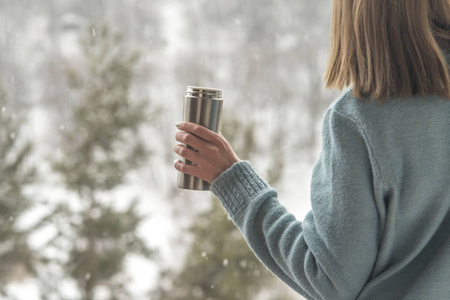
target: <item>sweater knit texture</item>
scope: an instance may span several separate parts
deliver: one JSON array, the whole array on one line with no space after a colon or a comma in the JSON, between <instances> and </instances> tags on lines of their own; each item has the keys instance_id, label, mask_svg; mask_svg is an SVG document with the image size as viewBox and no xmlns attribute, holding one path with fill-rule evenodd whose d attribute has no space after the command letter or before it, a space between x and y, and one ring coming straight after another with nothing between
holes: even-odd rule
<instances>
[{"instance_id":1,"label":"sweater knit texture","mask_svg":"<svg viewBox=\"0 0 450 300\"><path fill-rule=\"evenodd\" d=\"M311 187L311 210L302 221L296 220L277 199L277 192L262 179L248 161L238 162L212 182L211 190L219 199L255 254L266 267L292 288L307 299L422 299L450 299L450 101L433 96L391 100L385 104L355 99L350 89L331 105L323 119L322 150L312 172Z\"/></svg>"}]
</instances>

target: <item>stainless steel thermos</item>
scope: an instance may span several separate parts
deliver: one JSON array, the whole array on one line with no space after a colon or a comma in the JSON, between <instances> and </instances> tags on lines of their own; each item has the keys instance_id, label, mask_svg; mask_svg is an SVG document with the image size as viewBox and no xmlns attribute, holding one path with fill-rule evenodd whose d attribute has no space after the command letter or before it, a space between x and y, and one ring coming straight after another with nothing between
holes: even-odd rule
<instances>
[{"instance_id":1,"label":"stainless steel thermos","mask_svg":"<svg viewBox=\"0 0 450 300\"><path fill-rule=\"evenodd\" d=\"M184 99L183 108L183 121L193 122L205 127L215 132L219 132L221 123L221 115L223 103L222 96L222 91L219 89L200 87L188 86ZM193 190L209 190L210 186L209 183L193 176L178 172L178 176L177 185L179 188ZM181 162L191 165L195 164L181 157L180 158ZM184 145L194 150L196 150L188 146Z\"/></svg>"}]
</instances>

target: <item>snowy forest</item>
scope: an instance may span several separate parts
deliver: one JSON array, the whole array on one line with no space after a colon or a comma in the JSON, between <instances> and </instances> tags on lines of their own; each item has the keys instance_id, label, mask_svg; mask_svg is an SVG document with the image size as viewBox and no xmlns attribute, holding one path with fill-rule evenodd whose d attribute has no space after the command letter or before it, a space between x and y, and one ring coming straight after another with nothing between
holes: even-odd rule
<instances>
[{"instance_id":1,"label":"snowy forest","mask_svg":"<svg viewBox=\"0 0 450 300\"><path fill-rule=\"evenodd\" d=\"M278 191L280 201L301 221L310 208L309 189L311 170L320 150L322 115L339 92L325 90L322 77L326 66L330 32L331 0L272 1L268 0L0 0L0 299L17 300L101 300L105 299L198 300L279 300L302 299L270 273L254 256L218 201L208 192L181 190L176 187L177 172L173 167L176 124L181 119L183 97L187 86L202 86L222 89L224 102L221 132L230 142L241 159L250 160L261 175Z\"/></svg>"}]
</instances>

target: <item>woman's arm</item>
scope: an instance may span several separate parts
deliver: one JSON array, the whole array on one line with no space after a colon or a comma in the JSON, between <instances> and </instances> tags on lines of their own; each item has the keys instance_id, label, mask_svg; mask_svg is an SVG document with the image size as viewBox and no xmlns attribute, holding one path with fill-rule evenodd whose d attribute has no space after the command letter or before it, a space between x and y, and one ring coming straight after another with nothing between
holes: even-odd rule
<instances>
[{"instance_id":1,"label":"woman's arm","mask_svg":"<svg viewBox=\"0 0 450 300\"><path fill-rule=\"evenodd\" d=\"M375 201L374 174L372 170L367 141L363 132L356 122L337 112L329 110L324 118L323 137L323 149L313 171L311 190L312 209L303 222L297 221L278 201L276 192L256 173L250 163L241 161L233 164L212 181L211 191L218 197L258 258L276 275L298 292L309 299L355 299L369 278L376 258L380 231L380 226ZM179 128L188 131L188 127Z\"/></svg>"}]
</instances>

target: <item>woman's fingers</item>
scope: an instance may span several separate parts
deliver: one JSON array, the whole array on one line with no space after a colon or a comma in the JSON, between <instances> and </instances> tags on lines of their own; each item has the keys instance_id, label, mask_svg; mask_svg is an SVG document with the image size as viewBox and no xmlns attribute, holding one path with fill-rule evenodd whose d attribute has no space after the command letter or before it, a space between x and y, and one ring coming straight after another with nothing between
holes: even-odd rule
<instances>
[{"instance_id":1,"label":"woman's fingers","mask_svg":"<svg viewBox=\"0 0 450 300\"><path fill-rule=\"evenodd\" d=\"M175 159L174 164L175 169L185 174L194 176L204 180L210 183L219 175L213 176L212 177L212 173L197 166L186 164L180 161L181 160L176 160Z\"/></svg>"},{"instance_id":2,"label":"woman's fingers","mask_svg":"<svg viewBox=\"0 0 450 300\"><path fill-rule=\"evenodd\" d=\"M198 160L198 152L185 146L184 145L176 144L174 148L174 152L180 156L194 163L196 163Z\"/></svg>"},{"instance_id":3,"label":"woman's fingers","mask_svg":"<svg viewBox=\"0 0 450 300\"><path fill-rule=\"evenodd\" d=\"M205 143L205 141L190 133L189 132L180 131L178 131L175 137L178 142L188 145L194 148L195 149L201 149L202 147Z\"/></svg>"},{"instance_id":4,"label":"woman's fingers","mask_svg":"<svg viewBox=\"0 0 450 300\"><path fill-rule=\"evenodd\" d=\"M181 123L177 123L177 125L178 129L183 131L188 132L204 140L209 142L213 142L217 140L217 138L218 134L208 129L207 128L197 124L189 122L179 122Z\"/></svg>"},{"instance_id":5,"label":"woman's fingers","mask_svg":"<svg viewBox=\"0 0 450 300\"><path fill-rule=\"evenodd\" d=\"M185 164L178 160L176 160L175 159L174 164L175 169L183 173L194 176L198 177L198 168L195 168L197 167L191 165Z\"/></svg>"}]
</instances>

